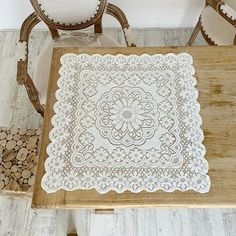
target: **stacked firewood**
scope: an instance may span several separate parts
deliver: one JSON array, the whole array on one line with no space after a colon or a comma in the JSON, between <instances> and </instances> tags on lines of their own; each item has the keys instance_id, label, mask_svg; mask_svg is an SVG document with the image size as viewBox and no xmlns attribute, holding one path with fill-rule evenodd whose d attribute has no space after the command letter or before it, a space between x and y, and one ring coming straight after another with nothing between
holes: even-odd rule
<instances>
[{"instance_id":1,"label":"stacked firewood","mask_svg":"<svg viewBox=\"0 0 236 236\"><path fill-rule=\"evenodd\" d=\"M37 167L38 159L38 153L40 138L41 130L18 128L0 128L0 191L7 191L32 192L34 184Z\"/></svg>"}]
</instances>

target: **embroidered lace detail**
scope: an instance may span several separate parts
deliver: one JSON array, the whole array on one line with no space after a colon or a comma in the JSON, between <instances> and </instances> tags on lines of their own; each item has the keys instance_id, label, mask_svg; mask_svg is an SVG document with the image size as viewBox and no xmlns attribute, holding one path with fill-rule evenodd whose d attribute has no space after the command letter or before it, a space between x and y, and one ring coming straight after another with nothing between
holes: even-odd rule
<instances>
[{"instance_id":1,"label":"embroidered lace detail","mask_svg":"<svg viewBox=\"0 0 236 236\"><path fill-rule=\"evenodd\" d=\"M145 93L142 89L137 87L133 87L133 88L125 86L126 87L115 87L109 92L104 94L102 98L98 101L97 106L97 111L95 115L97 119L96 125L100 132L102 136L108 139L112 144L116 145L120 145L122 144L126 146L136 145L140 145L144 143L147 138L151 138L156 130L158 114L155 102L152 97L150 93Z\"/></svg>"},{"instance_id":2,"label":"embroidered lace detail","mask_svg":"<svg viewBox=\"0 0 236 236\"><path fill-rule=\"evenodd\" d=\"M70 190L95 188L98 192L103 193L113 190L120 193L128 190L134 192L146 191L152 192L160 189L169 192L176 190L185 191L191 189L203 193L209 191L210 185L210 180L207 174L208 170L208 162L204 159L205 149L202 143L203 139L203 133L201 127L200 107L197 101L198 92L195 87L196 81L192 64L192 57L185 52L177 55L173 54L149 56L145 54L140 56L108 55L66 54L61 57L60 77L57 83L56 102L53 107L55 114L52 119L53 128L49 135L51 142L47 148L48 157L45 163L46 173L42 180L42 187L48 192L54 192L60 189Z\"/></svg>"}]
</instances>

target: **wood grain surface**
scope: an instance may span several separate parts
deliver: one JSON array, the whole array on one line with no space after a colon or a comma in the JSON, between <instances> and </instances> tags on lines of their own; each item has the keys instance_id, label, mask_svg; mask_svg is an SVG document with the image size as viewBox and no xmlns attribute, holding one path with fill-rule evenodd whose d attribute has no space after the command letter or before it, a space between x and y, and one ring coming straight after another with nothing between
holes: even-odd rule
<instances>
[{"instance_id":1,"label":"wood grain surface","mask_svg":"<svg viewBox=\"0 0 236 236\"><path fill-rule=\"evenodd\" d=\"M151 48L55 48L53 54L45 117L39 163L33 197L32 207L37 208L101 208L103 209L131 207L236 207L236 99L236 47L163 47L159 48L155 47ZM196 193L194 191L166 193L162 191L150 193L144 191L140 193L132 193L127 191L121 194L112 191L106 194L100 194L93 190L80 190L69 192L61 190L55 193L47 194L41 187L41 179L44 174L44 162L47 157L46 148L49 142L48 133L52 129L51 118L54 115L52 107L55 101L55 91L57 88L56 82L59 77L58 72L60 65L59 61L61 56L66 53L85 53L92 54L96 53L103 54L141 54L146 53L151 54L162 53L171 53L189 52L193 57L195 70L198 83L197 88L199 92L199 100L201 107L201 114L203 121L202 127L204 131L205 138L204 143L207 151L206 156L210 167L209 174L212 183L210 192L205 194Z\"/></svg>"}]
</instances>

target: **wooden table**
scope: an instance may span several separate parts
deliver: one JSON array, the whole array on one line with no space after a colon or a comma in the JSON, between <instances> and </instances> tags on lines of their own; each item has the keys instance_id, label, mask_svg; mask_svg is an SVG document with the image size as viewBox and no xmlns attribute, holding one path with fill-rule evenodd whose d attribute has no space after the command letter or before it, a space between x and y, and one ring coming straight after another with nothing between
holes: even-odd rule
<instances>
[{"instance_id":1,"label":"wooden table","mask_svg":"<svg viewBox=\"0 0 236 236\"><path fill-rule=\"evenodd\" d=\"M46 109L44 123L42 142L38 169L32 204L32 208L100 208L104 209L113 208L136 207L236 207L236 47L183 47L139 48L55 48L53 54ZM41 187L41 179L44 174L44 162L47 157L46 148L49 142L48 134L52 127L50 120L53 115L53 105L55 101L54 94L57 88L58 72L60 65L59 59L64 53L71 53L106 54L141 54L171 53L188 52L193 56L194 64L196 71L196 77L198 82L199 100L201 107L201 114L203 121L202 127L204 131L205 137L204 144L207 150L206 157L210 165L209 175L212 183L210 192L205 194L196 193L194 191L166 193L162 191L158 191L153 193L144 192L138 193L125 192L121 194L112 191L106 194L99 194L94 190L80 190L69 192L61 190L55 193L47 194Z\"/></svg>"}]
</instances>

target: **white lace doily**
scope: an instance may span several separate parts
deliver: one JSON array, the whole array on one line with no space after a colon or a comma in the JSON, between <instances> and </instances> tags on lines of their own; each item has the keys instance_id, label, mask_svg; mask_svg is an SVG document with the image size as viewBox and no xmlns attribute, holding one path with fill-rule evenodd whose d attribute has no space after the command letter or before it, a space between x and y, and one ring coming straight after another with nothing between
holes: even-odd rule
<instances>
[{"instance_id":1,"label":"white lace doily","mask_svg":"<svg viewBox=\"0 0 236 236\"><path fill-rule=\"evenodd\" d=\"M114 55L108 55L66 54L61 57L61 66L56 95L57 101L54 106L55 114L52 119L53 128L49 135L51 142L47 148L48 157L45 163L46 173L42 180L42 188L48 192L54 192L60 189L70 190L95 188L99 193L105 193L111 190L121 193L127 190L134 192L146 191L152 192L160 189L169 192L176 190L184 191L192 189L202 193L209 191L210 185L210 180L207 174L208 170L208 162L204 159L205 149L202 143L203 139L203 133L201 129L200 105L197 101L198 93L195 87L197 81L193 76L195 72L192 63L192 57L186 53L161 55Z\"/></svg>"}]
</instances>

